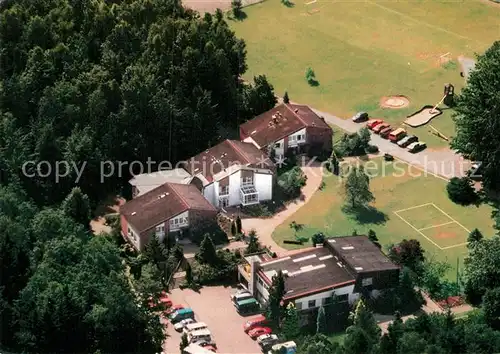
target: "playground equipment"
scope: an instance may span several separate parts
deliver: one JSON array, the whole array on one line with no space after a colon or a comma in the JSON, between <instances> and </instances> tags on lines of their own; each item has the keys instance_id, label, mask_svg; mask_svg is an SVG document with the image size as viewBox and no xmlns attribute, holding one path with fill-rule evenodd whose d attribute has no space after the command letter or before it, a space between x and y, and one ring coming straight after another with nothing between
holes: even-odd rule
<instances>
[{"instance_id":1,"label":"playground equipment","mask_svg":"<svg viewBox=\"0 0 500 354\"><path fill-rule=\"evenodd\" d=\"M437 116L442 114L442 111L437 106L441 105L444 101L447 106L453 105L454 97L454 88L452 84L446 84L444 87L444 94L440 101L434 106L427 105L418 111L407 117L404 123L412 127L417 127L426 124L431 120Z\"/></svg>"},{"instance_id":2,"label":"playground equipment","mask_svg":"<svg viewBox=\"0 0 500 354\"><path fill-rule=\"evenodd\" d=\"M449 138L444 135L431 125L428 126L434 131L429 130L430 133L433 134L446 141L449 141Z\"/></svg>"}]
</instances>

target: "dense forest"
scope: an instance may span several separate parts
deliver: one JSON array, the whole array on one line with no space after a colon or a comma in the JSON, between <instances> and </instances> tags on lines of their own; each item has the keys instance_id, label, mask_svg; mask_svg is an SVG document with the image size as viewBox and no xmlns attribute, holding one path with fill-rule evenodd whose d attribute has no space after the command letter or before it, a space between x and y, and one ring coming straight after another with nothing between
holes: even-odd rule
<instances>
[{"instance_id":1,"label":"dense forest","mask_svg":"<svg viewBox=\"0 0 500 354\"><path fill-rule=\"evenodd\" d=\"M50 205L61 201L77 182L93 203L128 179L131 161L169 161L173 163L188 158L217 143L237 128L241 122L273 107L276 102L272 87L264 76L255 77L253 84L243 83L241 76L246 70L246 45L230 30L221 11L201 18L198 13L183 8L178 0L85 0L21 0L3 2L0 19L0 63L0 164L4 181L18 181L38 205ZM55 168L57 161L66 161L70 167L67 175L56 181ZM105 170L106 178L101 178L101 168L110 166L106 161L125 166L114 171ZM78 173L84 162L84 173L77 181ZM41 161L47 161L38 170L34 167ZM67 165L59 165L63 175ZM23 174L22 166L30 161ZM136 174L140 164L134 164Z\"/></svg>"},{"instance_id":2,"label":"dense forest","mask_svg":"<svg viewBox=\"0 0 500 354\"><path fill-rule=\"evenodd\" d=\"M257 76L252 83L243 83L241 77L245 70L245 43L230 30L221 12L201 17L198 13L184 9L177 0L15 0L0 2L0 349L19 352L55 353L152 353L160 351L164 336L159 319L144 306L138 306L143 299L134 293L116 242L108 237L92 237L88 225L92 210L106 195L119 191L131 175L127 163L168 160L173 163L191 156L229 136L235 131L239 123L274 106L276 98L265 76ZM104 161L123 162L124 170L105 171L107 178L101 178Z\"/></svg>"}]
</instances>

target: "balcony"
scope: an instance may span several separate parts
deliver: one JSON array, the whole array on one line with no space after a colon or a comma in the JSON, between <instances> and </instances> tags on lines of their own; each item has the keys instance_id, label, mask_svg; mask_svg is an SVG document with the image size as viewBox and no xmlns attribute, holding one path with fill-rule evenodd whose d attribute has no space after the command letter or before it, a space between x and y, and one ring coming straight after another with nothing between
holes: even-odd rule
<instances>
[{"instance_id":1,"label":"balcony","mask_svg":"<svg viewBox=\"0 0 500 354\"><path fill-rule=\"evenodd\" d=\"M240 189L240 201L243 206L251 205L260 203L259 202L259 194L258 192L253 185L243 185Z\"/></svg>"}]
</instances>

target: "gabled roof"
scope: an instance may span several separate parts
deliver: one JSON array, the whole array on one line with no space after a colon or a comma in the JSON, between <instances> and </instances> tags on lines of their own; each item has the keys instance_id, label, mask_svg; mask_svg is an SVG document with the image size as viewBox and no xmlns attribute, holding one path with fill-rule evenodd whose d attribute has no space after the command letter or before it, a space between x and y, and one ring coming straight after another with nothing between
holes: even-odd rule
<instances>
[{"instance_id":1,"label":"gabled roof","mask_svg":"<svg viewBox=\"0 0 500 354\"><path fill-rule=\"evenodd\" d=\"M282 104L240 125L241 130L245 136L249 137L258 144L261 148L266 146L298 131L307 127L318 127L327 129L331 129L330 126L306 105L288 104Z\"/></svg>"},{"instance_id":2,"label":"gabled roof","mask_svg":"<svg viewBox=\"0 0 500 354\"><path fill-rule=\"evenodd\" d=\"M193 157L187 161L184 167L190 174L194 176L201 175L205 178L208 184L214 180L216 175L232 166L242 166L265 169L271 169L274 165L267 155L252 144L233 140L226 140Z\"/></svg>"},{"instance_id":3,"label":"gabled roof","mask_svg":"<svg viewBox=\"0 0 500 354\"><path fill-rule=\"evenodd\" d=\"M188 210L208 210L216 212L216 209L208 202L197 188L193 185L187 185L170 183L166 183L154 189L127 202L120 208L120 212L127 220L139 233L143 232Z\"/></svg>"}]
</instances>

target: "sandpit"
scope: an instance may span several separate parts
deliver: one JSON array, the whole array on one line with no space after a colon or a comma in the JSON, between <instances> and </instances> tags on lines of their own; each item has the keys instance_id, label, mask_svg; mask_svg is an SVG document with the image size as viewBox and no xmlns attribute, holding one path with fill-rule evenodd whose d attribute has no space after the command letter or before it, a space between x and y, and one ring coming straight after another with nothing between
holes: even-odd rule
<instances>
[{"instance_id":1,"label":"sandpit","mask_svg":"<svg viewBox=\"0 0 500 354\"><path fill-rule=\"evenodd\" d=\"M380 107L385 108L398 109L407 107L410 103L408 98L404 96L400 95L396 95L398 96L392 96L382 97L380 101Z\"/></svg>"},{"instance_id":2,"label":"sandpit","mask_svg":"<svg viewBox=\"0 0 500 354\"><path fill-rule=\"evenodd\" d=\"M442 111L438 108L433 109L433 106L424 106L422 109L407 117L404 123L412 127L418 127L428 123L434 118L442 114Z\"/></svg>"}]
</instances>

